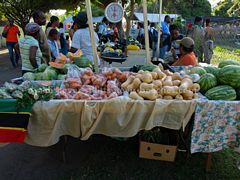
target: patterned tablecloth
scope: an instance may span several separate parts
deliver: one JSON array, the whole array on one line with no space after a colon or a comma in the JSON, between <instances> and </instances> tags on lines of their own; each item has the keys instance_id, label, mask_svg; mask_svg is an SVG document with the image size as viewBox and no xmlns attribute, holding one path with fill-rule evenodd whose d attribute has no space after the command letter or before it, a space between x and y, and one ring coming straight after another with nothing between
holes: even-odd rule
<instances>
[{"instance_id":1,"label":"patterned tablecloth","mask_svg":"<svg viewBox=\"0 0 240 180\"><path fill-rule=\"evenodd\" d=\"M201 99L197 104L195 112L195 119L191 142L191 153L202 152L214 152L222 150L225 148L233 148L239 152L240 148L240 101L209 101L205 99Z\"/></svg>"}]
</instances>

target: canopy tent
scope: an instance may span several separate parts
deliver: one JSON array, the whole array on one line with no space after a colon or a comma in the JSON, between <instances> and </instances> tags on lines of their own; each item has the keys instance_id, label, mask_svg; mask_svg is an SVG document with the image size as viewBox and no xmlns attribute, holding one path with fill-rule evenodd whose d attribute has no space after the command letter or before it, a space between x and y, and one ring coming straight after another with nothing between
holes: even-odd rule
<instances>
[{"instance_id":1,"label":"canopy tent","mask_svg":"<svg viewBox=\"0 0 240 180\"><path fill-rule=\"evenodd\" d=\"M104 17L105 16L99 16L97 17L93 17L92 19L94 24L95 23L101 23Z\"/></svg>"},{"instance_id":2,"label":"canopy tent","mask_svg":"<svg viewBox=\"0 0 240 180\"><path fill-rule=\"evenodd\" d=\"M159 14L155 14L149 13L147 14L148 16L147 18L150 22L157 23L159 22ZM144 18L143 13L134 13L134 15L133 20L137 20L141 22L145 21L144 20ZM162 14L161 17L161 21L164 21L164 17L167 15L169 15L171 19L172 18L175 19L181 15L175 14Z\"/></svg>"},{"instance_id":3,"label":"canopy tent","mask_svg":"<svg viewBox=\"0 0 240 180\"><path fill-rule=\"evenodd\" d=\"M97 16L99 17L94 17L92 18L93 22L94 23L98 23L102 22L102 21L104 17L105 16ZM67 17L64 21L64 24L70 23L71 25L73 23L73 19L72 16Z\"/></svg>"}]
</instances>

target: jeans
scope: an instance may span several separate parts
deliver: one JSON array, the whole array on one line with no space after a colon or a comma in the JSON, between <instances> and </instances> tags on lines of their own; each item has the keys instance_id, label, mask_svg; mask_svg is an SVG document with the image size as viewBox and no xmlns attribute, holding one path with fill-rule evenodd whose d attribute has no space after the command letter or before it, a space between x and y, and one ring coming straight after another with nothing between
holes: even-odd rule
<instances>
[{"instance_id":1,"label":"jeans","mask_svg":"<svg viewBox=\"0 0 240 180\"><path fill-rule=\"evenodd\" d=\"M168 45L166 45L161 48L160 49L160 58L163 59L164 59L164 57L168 49Z\"/></svg>"},{"instance_id":2,"label":"jeans","mask_svg":"<svg viewBox=\"0 0 240 180\"><path fill-rule=\"evenodd\" d=\"M17 43L18 42L7 42L6 45L8 49L11 62L13 67L16 68L18 64L19 58L18 54L15 52L14 47ZM15 54L15 58L14 56Z\"/></svg>"}]
</instances>

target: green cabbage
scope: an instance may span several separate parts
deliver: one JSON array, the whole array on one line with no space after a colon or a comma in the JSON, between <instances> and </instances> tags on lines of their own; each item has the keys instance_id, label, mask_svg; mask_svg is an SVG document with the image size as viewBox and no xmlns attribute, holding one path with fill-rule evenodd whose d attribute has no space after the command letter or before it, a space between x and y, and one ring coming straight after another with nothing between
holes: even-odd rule
<instances>
[{"instance_id":1,"label":"green cabbage","mask_svg":"<svg viewBox=\"0 0 240 180\"><path fill-rule=\"evenodd\" d=\"M38 72L44 72L48 66L47 64L41 64L38 68Z\"/></svg>"},{"instance_id":2,"label":"green cabbage","mask_svg":"<svg viewBox=\"0 0 240 180\"><path fill-rule=\"evenodd\" d=\"M55 69L51 67L47 67L43 73L42 72L42 77L43 79L41 80L56 80L58 75L57 74L56 70Z\"/></svg>"},{"instance_id":3,"label":"green cabbage","mask_svg":"<svg viewBox=\"0 0 240 180\"><path fill-rule=\"evenodd\" d=\"M25 80L30 80L28 81L35 80L35 76L34 73L30 72L28 72L24 74L23 77Z\"/></svg>"},{"instance_id":4,"label":"green cabbage","mask_svg":"<svg viewBox=\"0 0 240 180\"><path fill-rule=\"evenodd\" d=\"M66 75L64 74L59 74L57 78L57 80L65 80Z\"/></svg>"}]
</instances>

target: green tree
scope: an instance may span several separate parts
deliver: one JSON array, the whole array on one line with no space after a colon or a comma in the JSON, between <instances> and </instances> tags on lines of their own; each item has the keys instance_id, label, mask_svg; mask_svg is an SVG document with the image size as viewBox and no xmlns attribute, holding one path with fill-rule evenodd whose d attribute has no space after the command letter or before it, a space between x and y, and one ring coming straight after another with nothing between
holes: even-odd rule
<instances>
[{"instance_id":1,"label":"green tree","mask_svg":"<svg viewBox=\"0 0 240 180\"><path fill-rule=\"evenodd\" d=\"M0 0L0 12L2 15L3 13L6 18L10 17L14 19L15 23L19 26L24 30L26 23L28 23L34 10L39 9L37 10L42 10L43 12L47 12L52 9L58 9L63 8L65 9L77 7L78 3L79 5L80 0L67 0L69 1L64 0L52 1L48 1L46 4L46 0Z\"/></svg>"},{"instance_id":2,"label":"green tree","mask_svg":"<svg viewBox=\"0 0 240 180\"><path fill-rule=\"evenodd\" d=\"M217 5L213 10L213 14L217 16L229 17L227 16L229 16L228 11L234 4L235 3L231 0L225 0L223 1L218 3Z\"/></svg>"},{"instance_id":3,"label":"green tree","mask_svg":"<svg viewBox=\"0 0 240 180\"><path fill-rule=\"evenodd\" d=\"M233 3L233 4L227 12L229 16L239 17L240 15L240 1L239 0L235 0Z\"/></svg>"}]
</instances>

